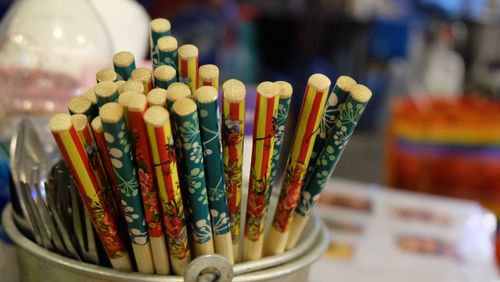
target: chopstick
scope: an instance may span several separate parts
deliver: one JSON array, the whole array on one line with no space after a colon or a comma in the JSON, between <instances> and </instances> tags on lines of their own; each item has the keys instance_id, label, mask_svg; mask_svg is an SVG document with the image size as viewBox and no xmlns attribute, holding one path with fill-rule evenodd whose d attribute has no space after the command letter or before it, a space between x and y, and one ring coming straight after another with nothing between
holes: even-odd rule
<instances>
[{"instance_id":1,"label":"chopstick","mask_svg":"<svg viewBox=\"0 0 500 282\"><path fill-rule=\"evenodd\" d=\"M219 117L218 94L217 89L211 86L202 86L195 91L194 96L197 106L202 146L205 177L207 187L208 199L214 237L214 242L215 252L227 258L233 265L234 261L230 229L229 212L228 210L226 188L224 178L224 170Z\"/></svg>"},{"instance_id":2,"label":"chopstick","mask_svg":"<svg viewBox=\"0 0 500 282\"><path fill-rule=\"evenodd\" d=\"M192 233L194 251L196 256L199 256L214 253L214 248L211 219L210 217L203 159L199 122L196 103L188 97L177 101L172 105L173 116L176 126L176 130L181 142L181 147L183 174L185 176L187 184L187 197L189 201L190 228Z\"/></svg>"},{"instance_id":3,"label":"chopstick","mask_svg":"<svg viewBox=\"0 0 500 282\"><path fill-rule=\"evenodd\" d=\"M154 172L146 125L144 122L144 116L148 106L144 95L135 95L128 103L128 113L129 129L132 135L133 142L135 147L134 152L139 181L142 200L148 232L151 244L151 248L156 271L157 274L167 274L170 272L166 241L164 237L164 230L161 218L162 218L158 196L158 187L154 179Z\"/></svg>"},{"instance_id":4,"label":"chopstick","mask_svg":"<svg viewBox=\"0 0 500 282\"><path fill-rule=\"evenodd\" d=\"M331 175L343 152L364 110L372 95L371 91L363 85L358 84L349 89L349 95L340 110L340 113L331 133L326 139L326 143L320 153L311 173L311 176L301 193L300 198L291 223L288 239L286 245L286 249L290 249L294 247L299 239L311 214L313 208L319 198L321 192Z\"/></svg>"},{"instance_id":5,"label":"chopstick","mask_svg":"<svg viewBox=\"0 0 500 282\"><path fill-rule=\"evenodd\" d=\"M245 115L246 105L245 101L246 93L246 89L244 85L241 81L234 79L230 79L222 85L223 112L222 131L222 139L224 163L224 174L226 183L228 207L233 248L233 258L235 262L239 262L240 258L240 245L239 241L240 237L241 192L243 179L242 178L243 153L244 141Z\"/></svg>"},{"instance_id":6,"label":"chopstick","mask_svg":"<svg viewBox=\"0 0 500 282\"><path fill-rule=\"evenodd\" d=\"M126 219L130 237L132 241L132 247L139 272L146 273L155 273L148 233L145 222L145 217L142 205L138 182L134 162L132 145L129 140L129 135L124 116L123 108L120 104L111 102L104 105L100 108L100 116L104 132L104 136L110 156L114 174L117 181L121 204Z\"/></svg>"},{"instance_id":7,"label":"chopstick","mask_svg":"<svg viewBox=\"0 0 500 282\"><path fill-rule=\"evenodd\" d=\"M151 149L156 181L162 205L163 215L163 220L166 233L170 259L174 273L178 275L183 275L185 269L191 258L189 247L185 216L185 210L182 199L181 190L178 172L178 167L174 148L170 120L170 116L165 108L157 106L152 106L144 113L144 119L147 129L149 144Z\"/></svg>"},{"instance_id":8,"label":"chopstick","mask_svg":"<svg viewBox=\"0 0 500 282\"><path fill-rule=\"evenodd\" d=\"M309 77L298 119L298 122L292 143L291 152L289 157L285 176L272 225L266 237L265 256L279 254L284 252L287 238L288 225L294 209L297 204L299 194L302 187L306 171L314 142L327 95L331 82L327 77L321 74L315 74Z\"/></svg>"},{"instance_id":9,"label":"chopstick","mask_svg":"<svg viewBox=\"0 0 500 282\"><path fill-rule=\"evenodd\" d=\"M269 191L269 180L271 169L271 160L273 153L274 144L275 126L280 90L279 86L271 82L262 82L257 86L256 101L256 107L254 117L253 145L248 193L245 229L245 236L243 248L243 261L255 260L262 257L263 236L263 232L267 209L266 205L266 201Z\"/></svg>"},{"instance_id":10,"label":"chopstick","mask_svg":"<svg viewBox=\"0 0 500 282\"><path fill-rule=\"evenodd\" d=\"M77 184L79 192L83 200L98 234L113 267L119 270L128 271L132 271L132 265L123 241L118 235L116 222L110 213L110 209L98 194L100 189L90 166L90 162L87 156L84 152L84 148L80 141L76 131L72 124L70 115L66 114L57 114L50 119L49 126L64 158L71 170Z\"/></svg>"},{"instance_id":11,"label":"chopstick","mask_svg":"<svg viewBox=\"0 0 500 282\"><path fill-rule=\"evenodd\" d=\"M241 210L242 173L246 102L246 87L240 80L230 79L222 83L222 120L219 121L219 67L207 63L199 67L198 48L191 44L178 45L177 39L171 35L171 25L167 19L154 19L151 23L151 48L152 68L136 68L133 54L125 50L113 55L113 69L104 69L96 74L97 85L71 100L67 107L72 116L65 114L55 115L50 126L57 143L77 182L78 188L114 268L131 271L132 264L127 252L124 237L104 232L104 228L116 230L126 223L139 272L182 275L192 257L216 253L221 254L231 263L258 259L263 256L276 255L295 246L315 204L371 96L369 89L356 83L351 77L343 76L338 78L332 92L328 95L331 82L324 74L313 74L308 81L292 142L292 147L274 217L268 235L263 233L282 148L293 89L290 83L283 81L259 83L256 90L256 108L254 113L253 146L246 212ZM102 213L112 218L110 223L96 220L95 205L102 207ZM244 243L240 244L240 219L242 211L246 213Z\"/></svg>"}]
</instances>

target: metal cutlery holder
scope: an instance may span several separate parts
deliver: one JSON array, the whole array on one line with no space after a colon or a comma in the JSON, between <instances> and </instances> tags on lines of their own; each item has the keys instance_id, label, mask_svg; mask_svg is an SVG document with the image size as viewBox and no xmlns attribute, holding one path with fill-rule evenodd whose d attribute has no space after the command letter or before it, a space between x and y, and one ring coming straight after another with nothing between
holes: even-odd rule
<instances>
[{"instance_id":1,"label":"metal cutlery holder","mask_svg":"<svg viewBox=\"0 0 500 282\"><path fill-rule=\"evenodd\" d=\"M47 250L34 243L23 234L13 220L14 213L10 204L4 211L2 217L2 223L7 233L12 239L17 247L22 281L70 281L74 282L93 281L172 281L186 281L190 282L199 281L291 281L307 281L311 264L322 256L328 245L329 233L326 227L317 216L312 217L304 231L302 238L295 248L280 255L249 262L240 263L233 266L229 265L217 255L199 257L191 262L187 269L184 277L175 276L146 275L138 273L130 273L120 272L112 269L75 260Z\"/></svg>"}]
</instances>

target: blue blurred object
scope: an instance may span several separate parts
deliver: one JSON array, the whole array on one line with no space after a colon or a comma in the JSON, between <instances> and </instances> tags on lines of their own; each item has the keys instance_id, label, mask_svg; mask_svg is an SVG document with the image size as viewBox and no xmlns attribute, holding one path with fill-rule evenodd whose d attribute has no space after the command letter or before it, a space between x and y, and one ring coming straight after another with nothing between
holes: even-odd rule
<instances>
[{"instance_id":1,"label":"blue blurred object","mask_svg":"<svg viewBox=\"0 0 500 282\"><path fill-rule=\"evenodd\" d=\"M193 44L197 46L199 50L199 59L200 65L205 64L212 64L216 63L216 53L222 40L222 23L220 15L215 12L199 7L194 7L196 8L180 11L170 18L169 19L172 24L172 32L179 42L179 46L185 44Z\"/></svg>"},{"instance_id":2,"label":"blue blurred object","mask_svg":"<svg viewBox=\"0 0 500 282\"><path fill-rule=\"evenodd\" d=\"M7 204L10 200L10 179L9 160L9 156L8 151L4 144L0 143L0 216ZM5 234L0 221L0 240L5 242L12 243L6 234Z\"/></svg>"},{"instance_id":3,"label":"blue blurred object","mask_svg":"<svg viewBox=\"0 0 500 282\"><path fill-rule=\"evenodd\" d=\"M373 23L370 42L369 51L370 56L375 60L386 61L396 57L406 57L407 53L410 27L410 20L408 19L394 20L376 19Z\"/></svg>"},{"instance_id":4,"label":"blue blurred object","mask_svg":"<svg viewBox=\"0 0 500 282\"><path fill-rule=\"evenodd\" d=\"M9 158L8 151L4 145L0 143L0 213L3 209L10 200L10 192L9 194L10 186L9 184L10 182Z\"/></svg>"},{"instance_id":5,"label":"blue blurred object","mask_svg":"<svg viewBox=\"0 0 500 282\"><path fill-rule=\"evenodd\" d=\"M14 1L12 0L0 0L0 19L3 19L3 17L6 13L10 6Z\"/></svg>"}]
</instances>

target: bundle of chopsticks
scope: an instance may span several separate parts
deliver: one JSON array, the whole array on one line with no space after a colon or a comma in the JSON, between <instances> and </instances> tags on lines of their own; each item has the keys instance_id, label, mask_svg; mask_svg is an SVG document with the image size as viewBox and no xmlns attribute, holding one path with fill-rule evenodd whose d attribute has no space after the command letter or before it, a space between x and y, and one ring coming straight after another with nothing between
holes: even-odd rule
<instances>
[{"instance_id":1,"label":"bundle of chopsticks","mask_svg":"<svg viewBox=\"0 0 500 282\"><path fill-rule=\"evenodd\" d=\"M219 106L219 69L214 65L198 65L198 47L188 44L180 46L172 35L170 22L164 18L151 21L151 47L152 69L136 68L134 56L129 52L119 52L113 56L113 69L104 69L96 74L97 85L69 102L69 112L53 116L49 125L60 150L71 171L94 226L113 267L123 271L133 271L133 256L138 272L183 275L185 267L194 257L216 253L225 257L232 263L279 254L295 246L317 200L341 155L371 96L370 90L347 76L339 77L330 94L331 81L323 74L314 74L308 80L294 133L285 132L293 140L280 195L271 228L264 238L263 230L284 136L293 88L288 82L261 82L256 88L252 154L244 237L240 247L240 227L242 176L246 89L243 83L235 79L226 80L221 87L221 102ZM127 230L129 238L123 238L121 229ZM218 116L222 107L222 119Z\"/></svg>"}]
</instances>

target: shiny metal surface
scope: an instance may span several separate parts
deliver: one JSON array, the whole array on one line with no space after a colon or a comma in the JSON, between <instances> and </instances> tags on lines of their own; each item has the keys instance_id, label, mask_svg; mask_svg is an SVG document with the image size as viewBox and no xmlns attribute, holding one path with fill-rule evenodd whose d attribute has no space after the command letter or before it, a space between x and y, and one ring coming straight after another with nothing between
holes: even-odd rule
<instances>
[{"instance_id":1,"label":"shiny metal surface","mask_svg":"<svg viewBox=\"0 0 500 282\"><path fill-rule=\"evenodd\" d=\"M18 247L18 252L23 281L69 281L73 282L88 281L162 281L167 282L184 281L183 277L173 276L147 275L136 273L126 273L74 260L49 251L37 245L21 234L12 219L12 209L10 205L3 212L2 221L7 233ZM323 254L328 245L328 231L322 222L316 217L312 217L299 243L296 248L281 255L261 259L257 261L241 263L234 266L233 270L234 274L232 281L244 282L249 281L306 281L309 273L309 266ZM208 275L203 277L209 279Z\"/></svg>"}]
</instances>

